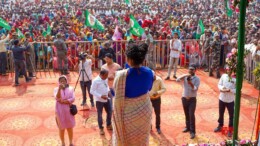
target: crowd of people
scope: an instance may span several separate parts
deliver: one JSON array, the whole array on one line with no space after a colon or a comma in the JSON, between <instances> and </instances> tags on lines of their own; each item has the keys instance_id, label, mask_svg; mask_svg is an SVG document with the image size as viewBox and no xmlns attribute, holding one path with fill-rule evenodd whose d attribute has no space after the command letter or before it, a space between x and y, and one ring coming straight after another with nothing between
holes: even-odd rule
<instances>
[{"instance_id":1,"label":"crowd of people","mask_svg":"<svg viewBox=\"0 0 260 146\"><path fill-rule=\"evenodd\" d=\"M68 69L73 69L78 61L77 55L81 50L88 51L95 59L95 67L101 67L98 60L103 58L105 54L99 55L100 49L102 53L102 48L108 47L114 50L113 55L118 54L114 61L121 65L125 63L125 54L126 44L118 42L116 43L102 43L99 41L120 41L132 39L135 40L147 40L156 47L149 47L159 49L165 52L165 56L169 56L168 51L169 47L161 45L155 45L157 40L167 41L174 38L174 33L177 33L180 40L197 39L197 33L199 20L202 20L205 30L205 35L200 37L199 47L197 47L201 54L206 54L204 58L208 58L210 51L207 47L218 34L221 47L220 55L220 66L224 66L224 59L226 55L232 48L237 47L238 29L238 20L239 10L234 8L232 16L228 17L226 13L225 3L221 1L207 0L190 0L154 1L150 0L142 1L132 1L131 5L127 5L124 1L107 1L104 5L100 5L100 1L88 1L84 0L70 1L54 1L46 0L38 1L7 0L1 3L1 18L9 23L12 29L9 31L4 28L0 27L0 35L3 40L9 33L9 43L16 38L22 38L21 34L17 32L18 28L23 34L27 34L26 38L28 42L33 42L34 53L31 62L35 63L35 68L50 68L59 69L58 65L56 45L52 43L59 36L67 43ZM251 1L247 9L246 26L246 44L252 43L257 46L259 43L257 39L260 35L259 1ZM104 26L104 31L95 29L85 26L85 9L94 15ZM145 29L145 33L140 37L132 35L129 31L130 25L130 14L133 14L141 27ZM201 64L209 68L205 71L211 71L208 65L209 59L201 59L208 60ZM79 43L75 43L75 41L87 41L91 43L87 45ZM6 57L2 54L0 59L4 61ZM190 48L182 46L182 51ZM189 56L182 56L188 60ZM0 52L5 52L5 49L1 49ZM148 63L153 64L153 59L150 63L148 59ZM5 70L0 72L5 75ZM3 64L1 68L6 68ZM65 69L64 73L69 73ZM205 40L209 37L209 41Z\"/></svg>"}]
</instances>

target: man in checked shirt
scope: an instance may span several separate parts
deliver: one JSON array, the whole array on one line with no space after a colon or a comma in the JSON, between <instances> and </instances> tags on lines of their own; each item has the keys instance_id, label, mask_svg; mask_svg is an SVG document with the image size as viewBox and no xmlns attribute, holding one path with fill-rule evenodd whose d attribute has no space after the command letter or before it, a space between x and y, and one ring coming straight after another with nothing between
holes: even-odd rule
<instances>
[{"instance_id":1,"label":"man in checked shirt","mask_svg":"<svg viewBox=\"0 0 260 146\"><path fill-rule=\"evenodd\" d=\"M163 81L161 77L155 75L155 72L154 75L154 79L152 88L150 92L150 96L152 104L153 107L155 112L156 118L156 128L159 135L161 133L160 126L160 120L161 104L161 96L166 90L166 88Z\"/></svg>"}]
</instances>

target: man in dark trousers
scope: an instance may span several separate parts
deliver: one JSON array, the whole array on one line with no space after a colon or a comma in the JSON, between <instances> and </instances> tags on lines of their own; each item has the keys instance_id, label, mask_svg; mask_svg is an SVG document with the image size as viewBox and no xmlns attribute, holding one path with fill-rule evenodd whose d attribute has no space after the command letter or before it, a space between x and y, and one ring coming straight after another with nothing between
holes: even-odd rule
<instances>
[{"instance_id":1,"label":"man in dark trousers","mask_svg":"<svg viewBox=\"0 0 260 146\"><path fill-rule=\"evenodd\" d=\"M197 98L196 100L197 93L200 83L200 79L199 77L195 75L196 70L196 66L193 64L191 64L189 68L189 73L181 76L182 77L177 78L176 82L177 81L179 81L183 80L183 85L182 102L185 115L186 126L183 131L184 132L190 132L190 138L193 139L195 138L196 131L195 124L195 114L196 106Z\"/></svg>"},{"instance_id":2,"label":"man in dark trousers","mask_svg":"<svg viewBox=\"0 0 260 146\"><path fill-rule=\"evenodd\" d=\"M35 64L34 61L35 61L34 57L35 59L35 54L34 49L32 45L33 44L30 44L29 40L30 36L29 32L26 32L25 35L26 39L24 43L24 45L27 49L26 54L25 52L26 56L26 64L27 70L29 74L29 77L35 77L34 72L35 72L34 68Z\"/></svg>"},{"instance_id":3,"label":"man in dark trousers","mask_svg":"<svg viewBox=\"0 0 260 146\"><path fill-rule=\"evenodd\" d=\"M24 47L19 46L19 40L14 40L14 45L11 49L13 53L14 62L15 68L15 85L18 86L20 85L18 79L18 78L20 74L25 76L26 82L28 82L32 79L28 77L26 71L25 62L24 51L26 51L29 49Z\"/></svg>"},{"instance_id":4,"label":"man in dark trousers","mask_svg":"<svg viewBox=\"0 0 260 146\"><path fill-rule=\"evenodd\" d=\"M155 75L155 72L154 74L154 78L153 85L152 89L149 94L150 94L150 98L152 103L152 107L153 106L156 118L156 129L159 135L160 134L161 134L160 124L161 118L160 119L161 107L161 95L166 92L166 88L163 81L161 77Z\"/></svg>"}]
</instances>

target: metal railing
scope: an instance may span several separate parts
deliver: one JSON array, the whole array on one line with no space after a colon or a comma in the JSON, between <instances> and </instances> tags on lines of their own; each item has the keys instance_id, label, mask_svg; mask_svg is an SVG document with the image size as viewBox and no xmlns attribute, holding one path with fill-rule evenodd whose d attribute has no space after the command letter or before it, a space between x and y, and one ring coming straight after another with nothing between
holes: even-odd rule
<instances>
[{"instance_id":1,"label":"metal railing","mask_svg":"<svg viewBox=\"0 0 260 146\"><path fill-rule=\"evenodd\" d=\"M103 45L104 41L89 42L85 41L75 41L73 42L66 42L68 49L68 62L70 70L75 70L74 66L78 63L78 54L81 52L86 52L94 58L92 68L94 69L98 69L102 66L102 61L98 58L99 52ZM48 71L52 70L54 71L58 70L57 55L57 51L53 43L54 42L33 42L32 45L34 49L35 53L33 59L34 57L35 67L36 71ZM153 50L151 51L152 55L152 61L154 65L154 68L159 69L164 69L168 67L169 62L170 50L169 48L170 44L170 40L157 40L150 44L149 48ZM199 40L182 40L182 51L180 56L179 65L182 67L187 67L190 63L194 63L199 65L201 60L202 56L200 49ZM114 61L124 68L126 61L125 51L128 46L128 41L110 41L111 47L115 52L116 56L116 61ZM256 86L259 84L255 81L254 75L252 73L256 65L256 61L260 62L260 57L253 59L251 52L245 57L246 68L245 79ZM14 69L12 53L8 53L7 58L8 66L8 72L14 72ZM135 43L139 44L144 41L138 41ZM144 63L144 65L147 65L147 59Z\"/></svg>"}]
</instances>

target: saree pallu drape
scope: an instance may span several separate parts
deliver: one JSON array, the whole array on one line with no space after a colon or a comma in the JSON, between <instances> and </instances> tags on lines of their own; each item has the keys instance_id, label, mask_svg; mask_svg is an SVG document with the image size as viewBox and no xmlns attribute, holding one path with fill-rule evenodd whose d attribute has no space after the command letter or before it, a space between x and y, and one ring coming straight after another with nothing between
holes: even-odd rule
<instances>
[{"instance_id":1,"label":"saree pallu drape","mask_svg":"<svg viewBox=\"0 0 260 146\"><path fill-rule=\"evenodd\" d=\"M113 124L112 146L149 146L149 138L151 127L152 111L152 107L149 95L147 94L134 98L129 98L125 97L125 85L127 70L123 70L118 72L114 82L115 92L114 104L113 113L113 119L112 126Z\"/></svg>"}]
</instances>

